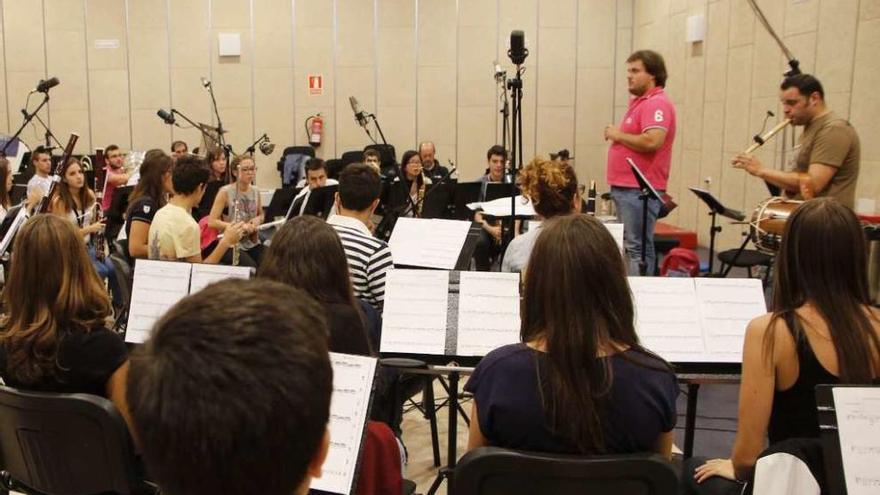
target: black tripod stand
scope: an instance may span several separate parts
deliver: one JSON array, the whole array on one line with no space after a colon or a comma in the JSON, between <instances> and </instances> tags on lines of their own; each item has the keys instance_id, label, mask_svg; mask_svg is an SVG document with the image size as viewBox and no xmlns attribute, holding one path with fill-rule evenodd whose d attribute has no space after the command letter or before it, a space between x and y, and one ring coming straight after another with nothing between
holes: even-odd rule
<instances>
[{"instance_id":1,"label":"black tripod stand","mask_svg":"<svg viewBox=\"0 0 880 495\"><path fill-rule=\"evenodd\" d=\"M722 228L716 225L717 215L737 221L744 221L745 215L738 211L727 208L716 198L708 191L701 189L691 187L690 190L695 194L709 207L711 219L710 235L709 258L708 272L711 277L713 272L715 253L715 240L717 233L721 232Z\"/></svg>"}]
</instances>

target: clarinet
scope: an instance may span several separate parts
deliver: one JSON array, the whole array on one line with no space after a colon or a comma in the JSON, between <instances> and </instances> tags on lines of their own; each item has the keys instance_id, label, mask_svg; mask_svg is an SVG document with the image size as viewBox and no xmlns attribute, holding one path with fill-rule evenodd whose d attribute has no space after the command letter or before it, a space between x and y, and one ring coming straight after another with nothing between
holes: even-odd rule
<instances>
[{"instance_id":1,"label":"clarinet","mask_svg":"<svg viewBox=\"0 0 880 495\"><path fill-rule=\"evenodd\" d=\"M95 256L98 261L103 261L105 258L105 245L106 241L104 231L105 230L101 229L93 234L92 233L91 241L92 245L95 250ZM100 204L96 200L94 207L94 223L99 223L103 222L103 212Z\"/></svg>"},{"instance_id":2,"label":"clarinet","mask_svg":"<svg viewBox=\"0 0 880 495\"><path fill-rule=\"evenodd\" d=\"M588 192L586 213L590 215L595 215L596 197L596 181L591 179L590 183L590 187Z\"/></svg>"}]
</instances>

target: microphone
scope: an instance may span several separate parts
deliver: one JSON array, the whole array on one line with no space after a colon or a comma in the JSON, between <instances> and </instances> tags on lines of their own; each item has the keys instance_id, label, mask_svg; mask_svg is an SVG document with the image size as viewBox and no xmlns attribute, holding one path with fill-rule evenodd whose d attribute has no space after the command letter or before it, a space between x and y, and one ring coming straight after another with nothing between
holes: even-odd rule
<instances>
[{"instance_id":1,"label":"microphone","mask_svg":"<svg viewBox=\"0 0 880 495\"><path fill-rule=\"evenodd\" d=\"M201 77L201 83L205 89L206 89L210 88L212 84L211 81L210 81L204 77Z\"/></svg>"},{"instance_id":2,"label":"microphone","mask_svg":"<svg viewBox=\"0 0 880 495\"><path fill-rule=\"evenodd\" d=\"M165 124L175 124L175 118L172 112L165 111L164 109L160 109L157 111L157 115L161 118Z\"/></svg>"},{"instance_id":3,"label":"microphone","mask_svg":"<svg viewBox=\"0 0 880 495\"><path fill-rule=\"evenodd\" d=\"M528 49L525 48L524 32L521 30L515 30L511 32L508 54L513 64L518 66L523 64L529 53Z\"/></svg>"},{"instance_id":4,"label":"microphone","mask_svg":"<svg viewBox=\"0 0 880 495\"><path fill-rule=\"evenodd\" d=\"M360 109L357 99L353 95L349 99L351 107L354 113L359 126L366 127L367 123L367 119L365 114Z\"/></svg>"},{"instance_id":5,"label":"microphone","mask_svg":"<svg viewBox=\"0 0 880 495\"><path fill-rule=\"evenodd\" d=\"M53 77L47 80L40 80L32 92L48 93L49 89L50 89L60 84L60 80L56 77Z\"/></svg>"}]
</instances>

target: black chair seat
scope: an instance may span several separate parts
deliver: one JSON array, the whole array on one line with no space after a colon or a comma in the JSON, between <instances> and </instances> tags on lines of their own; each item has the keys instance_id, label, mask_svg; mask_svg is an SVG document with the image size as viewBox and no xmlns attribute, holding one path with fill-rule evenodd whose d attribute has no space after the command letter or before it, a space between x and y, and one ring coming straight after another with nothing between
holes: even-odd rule
<instances>
[{"instance_id":1,"label":"black chair seat","mask_svg":"<svg viewBox=\"0 0 880 495\"><path fill-rule=\"evenodd\" d=\"M719 253L717 257L721 263L738 267L742 267L767 266L771 265L773 258L769 255L755 250L745 249L737 256L738 249L731 249Z\"/></svg>"}]
</instances>

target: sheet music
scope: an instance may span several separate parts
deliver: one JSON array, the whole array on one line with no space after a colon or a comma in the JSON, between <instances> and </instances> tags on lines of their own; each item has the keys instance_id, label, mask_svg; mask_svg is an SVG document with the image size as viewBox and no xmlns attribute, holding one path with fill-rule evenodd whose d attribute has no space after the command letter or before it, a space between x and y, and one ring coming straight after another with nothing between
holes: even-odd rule
<instances>
[{"instance_id":1,"label":"sheet music","mask_svg":"<svg viewBox=\"0 0 880 495\"><path fill-rule=\"evenodd\" d=\"M832 389L836 412L843 470L847 493L851 495L867 495L880 493L880 475L877 468L880 457L880 388L872 387L836 387Z\"/></svg>"},{"instance_id":2,"label":"sheet music","mask_svg":"<svg viewBox=\"0 0 880 495\"><path fill-rule=\"evenodd\" d=\"M482 209L485 214L497 217L511 216L511 197L506 197L497 199L487 202L468 203L467 207L472 210ZM515 200L515 214L518 216L533 216L536 214L532 204L523 195L518 195Z\"/></svg>"},{"instance_id":3,"label":"sheet music","mask_svg":"<svg viewBox=\"0 0 880 495\"><path fill-rule=\"evenodd\" d=\"M493 349L520 341L520 306L519 273L460 272L460 287L457 346L456 354L463 356L484 356Z\"/></svg>"},{"instance_id":4,"label":"sheet music","mask_svg":"<svg viewBox=\"0 0 880 495\"><path fill-rule=\"evenodd\" d=\"M366 423L377 359L370 357L350 355L330 352L330 358L333 370L333 387L328 428L330 433L330 445L327 457L322 468L322 476L312 480L310 488L338 494L348 494L352 492L352 486Z\"/></svg>"},{"instance_id":5,"label":"sheet music","mask_svg":"<svg viewBox=\"0 0 880 495\"><path fill-rule=\"evenodd\" d=\"M218 265L214 264L195 264L192 266L191 281L189 293L195 293L200 291L208 285L215 282L230 278L249 279L252 271L250 267Z\"/></svg>"},{"instance_id":6,"label":"sheet music","mask_svg":"<svg viewBox=\"0 0 880 495\"><path fill-rule=\"evenodd\" d=\"M192 264L188 263L148 260L137 260L135 265L133 286L125 341L131 343L142 343L147 339L155 321L165 314L168 309L189 293L190 279Z\"/></svg>"},{"instance_id":7,"label":"sheet music","mask_svg":"<svg viewBox=\"0 0 880 495\"><path fill-rule=\"evenodd\" d=\"M629 283L633 293L636 317L636 331L644 346L669 361L678 361L685 362L702 361L705 355L704 337L697 310L696 295L693 278L629 277Z\"/></svg>"},{"instance_id":8,"label":"sheet music","mask_svg":"<svg viewBox=\"0 0 880 495\"><path fill-rule=\"evenodd\" d=\"M767 312L761 279L694 278L701 323L705 337L707 355L715 362L741 362L744 337L748 323L753 319Z\"/></svg>"},{"instance_id":9,"label":"sheet music","mask_svg":"<svg viewBox=\"0 0 880 495\"><path fill-rule=\"evenodd\" d=\"M454 269L463 248L471 223L467 221L436 219L425 219L401 217L397 220L389 242L395 263L401 265L444 269L449 270Z\"/></svg>"},{"instance_id":10,"label":"sheet music","mask_svg":"<svg viewBox=\"0 0 880 495\"><path fill-rule=\"evenodd\" d=\"M624 243L624 224L615 222L607 223L602 223L608 230L611 234L618 246L622 254L625 250Z\"/></svg>"},{"instance_id":11,"label":"sheet music","mask_svg":"<svg viewBox=\"0 0 880 495\"><path fill-rule=\"evenodd\" d=\"M384 308L380 348L382 352L395 352L445 355L448 302L449 272L443 271L409 270L396 269L386 273Z\"/></svg>"},{"instance_id":12,"label":"sheet music","mask_svg":"<svg viewBox=\"0 0 880 495\"><path fill-rule=\"evenodd\" d=\"M0 244L0 255L5 254L9 248L18 230L27 219L27 208L24 202L19 207L19 208L17 213Z\"/></svg>"}]
</instances>

